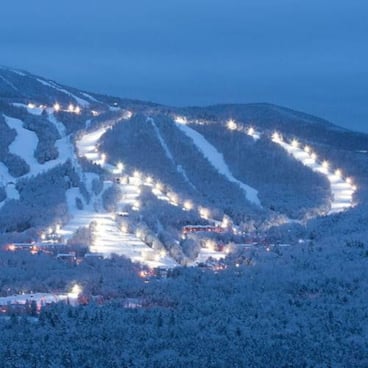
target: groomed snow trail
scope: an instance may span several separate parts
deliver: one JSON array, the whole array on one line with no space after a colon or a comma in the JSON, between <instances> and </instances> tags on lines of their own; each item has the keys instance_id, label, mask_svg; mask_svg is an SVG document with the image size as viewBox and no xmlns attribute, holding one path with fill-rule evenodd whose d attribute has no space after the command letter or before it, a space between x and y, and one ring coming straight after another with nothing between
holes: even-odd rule
<instances>
[{"instance_id":1,"label":"groomed snow trail","mask_svg":"<svg viewBox=\"0 0 368 368\"><path fill-rule=\"evenodd\" d=\"M106 256L113 254L122 255L130 259L134 262L138 262L146 265L152 268L159 267L172 268L178 265L175 261L164 252L152 249L134 234L128 233L119 228L115 219L116 214L103 211L101 195L113 183L104 181L104 189L100 195L93 198L90 205L86 205L82 211L77 209L75 203L75 197L81 197L78 188L73 188L67 193L69 210L73 217L70 223L65 226L63 230L65 235L70 236L81 226L87 226L92 222L96 223L93 243L90 248L91 252L101 253ZM102 136L110 127L108 126L83 135L77 143L78 154L114 173L115 167L105 162L105 157L97 150L98 142ZM120 187L122 194L118 207L123 211L126 206L131 206L136 202L140 192L139 187L140 181L133 177L129 177L129 184L120 183Z\"/></svg>"},{"instance_id":2,"label":"groomed snow trail","mask_svg":"<svg viewBox=\"0 0 368 368\"><path fill-rule=\"evenodd\" d=\"M154 129L156 135L165 153L168 158L172 163L176 169L176 170L192 188L196 191L198 191L196 187L194 185L189 179L184 168L181 166L176 164L175 160L167 144L161 134L159 129L156 124L153 118L148 118L147 121L151 122L152 125Z\"/></svg>"},{"instance_id":3,"label":"groomed snow trail","mask_svg":"<svg viewBox=\"0 0 368 368\"><path fill-rule=\"evenodd\" d=\"M306 146L302 149L298 141L294 140L289 143L285 141L278 135L274 133L273 142L281 146L297 160L314 171L323 174L329 182L332 196L330 203L331 208L328 213L329 215L341 212L354 206L353 196L355 191L355 187L349 179L344 179L339 169L332 173L329 168L329 163L326 161L319 162L315 154L312 152L310 147Z\"/></svg>"},{"instance_id":4,"label":"groomed snow trail","mask_svg":"<svg viewBox=\"0 0 368 368\"><path fill-rule=\"evenodd\" d=\"M219 173L223 175L231 182L238 184L245 194L246 199L256 205L260 207L261 205L260 201L258 197L258 191L250 186L240 181L234 177L226 163L222 154L213 146L199 133L193 129L184 124L176 123L176 126L189 137L200 151L207 159L210 163Z\"/></svg>"},{"instance_id":5,"label":"groomed snow trail","mask_svg":"<svg viewBox=\"0 0 368 368\"><path fill-rule=\"evenodd\" d=\"M9 151L14 154L15 154L24 159L24 161L30 166L30 172L22 177L26 177L35 176L51 169L58 165L63 164L69 159L75 162L75 158L74 149L69 137L67 136L63 136L54 143L58 151L58 157L54 159L41 164L35 158L34 153L38 143L38 136L33 132L23 127L23 122L17 119L5 116L4 115L6 123L9 127L15 129L17 133L15 140L9 145ZM65 129L62 123L59 122L50 114L49 119L51 123L55 124L61 135L65 134Z\"/></svg>"}]
</instances>

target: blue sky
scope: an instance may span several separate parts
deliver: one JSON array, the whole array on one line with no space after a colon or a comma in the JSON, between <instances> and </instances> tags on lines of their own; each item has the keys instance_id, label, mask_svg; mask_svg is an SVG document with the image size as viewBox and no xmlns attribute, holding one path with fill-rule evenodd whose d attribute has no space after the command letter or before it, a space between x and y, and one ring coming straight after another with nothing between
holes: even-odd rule
<instances>
[{"instance_id":1,"label":"blue sky","mask_svg":"<svg viewBox=\"0 0 368 368\"><path fill-rule=\"evenodd\" d=\"M364 0L345 1L341 0L221 0L140 0L70 1L55 2L48 0L22 0L2 4L0 28L0 64L24 69L56 80L63 83L93 91L175 105L201 105L217 103L270 102L309 112L328 119L347 128L368 131L368 2Z\"/></svg>"}]
</instances>

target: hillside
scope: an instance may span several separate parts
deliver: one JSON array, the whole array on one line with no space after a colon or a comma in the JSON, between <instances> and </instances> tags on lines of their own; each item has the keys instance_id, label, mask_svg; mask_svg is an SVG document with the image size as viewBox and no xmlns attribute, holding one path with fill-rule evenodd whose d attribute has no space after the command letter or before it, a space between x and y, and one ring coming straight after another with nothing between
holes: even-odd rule
<instances>
[{"instance_id":1,"label":"hillside","mask_svg":"<svg viewBox=\"0 0 368 368\"><path fill-rule=\"evenodd\" d=\"M10 241L41 241L48 229L56 229L61 242L69 244L84 243L93 251L105 254L117 253L152 266L163 265L170 267L199 261L208 257L225 257L225 249L218 244L238 244L265 237L268 243L305 240L325 235L326 222L330 232L344 231L344 224L354 224L353 228L359 232L367 212L368 189L368 135L346 130L307 114L268 104L220 105L205 107L176 108L84 92L22 71L0 67L0 241L4 244ZM190 227L190 233L183 233L184 227ZM210 226L205 232L197 227Z\"/></svg>"}]
</instances>

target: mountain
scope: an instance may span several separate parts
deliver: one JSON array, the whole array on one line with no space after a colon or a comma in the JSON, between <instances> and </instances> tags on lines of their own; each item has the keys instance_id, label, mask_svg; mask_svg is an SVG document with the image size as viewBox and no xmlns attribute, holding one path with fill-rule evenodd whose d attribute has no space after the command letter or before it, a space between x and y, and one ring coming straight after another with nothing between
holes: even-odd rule
<instances>
[{"instance_id":1,"label":"mountain","mask_svg":"<svg viewBox=\"0 0 368 368\"><path fill-rule=\"evenodd\" d=\"M0 241L4 244L10 241L40 241L52 234L68 244L85 243L95 252L122 254L132 259L152 265L174 266L178 263L187 264L210 256L221 257L224 253L223 244L238 244L266 237L268 242L308 240L338 232L343 234L360 231L367 216L368 186L368 135L344 129L317 117L270 104L252 104L178 108L86 92L22 71L0 67Z\"/></svg>"}]
</instances>

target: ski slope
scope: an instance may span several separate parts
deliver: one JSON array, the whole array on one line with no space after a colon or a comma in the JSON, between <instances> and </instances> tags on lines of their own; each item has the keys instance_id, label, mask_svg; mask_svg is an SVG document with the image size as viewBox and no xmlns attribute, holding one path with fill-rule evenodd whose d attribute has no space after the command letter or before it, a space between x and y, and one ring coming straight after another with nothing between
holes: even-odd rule
<instances>
[{"instance_id":1,"label":"ski slope","mask_svg":"<svg viewBox=\"0 0 368 368\"><path fill-rule=\"evenodd\" d=\"M146 265L152 268L158 267L173 268L178 264L164 252L152 249L143 242L134 234L128 233L119 228L115 219L116 213L109 213L103 210L101 197L103 192L111 186L112 182L105 181L102 193L98 196L93 198L89 205L85 204L84 209L80 211L76 206L76 197L82 198L78 188L71 188L67 193L69 213L74 217L62 230L62 234L67 238L71 236L80 226L89 226L90 222L95 222L93 237L93 242L90 248L91 252L101 253L106 256L113 254L122 255L130 259L134 262L138 262ZM112 173L117 173L115 167L107 163L104 154L100 153L97 148L99 139L111 127L107 126L83 135L77 143L77 147L79 156L84 157L93 162L107 169ZM129 207L133 207L137 205L137 199L140 193L139 186L142 180L133 176L128 178L127 183L120 183L119 187L121 191L121 199L117 204L118 208L122 211Z\"/></svg>"},{"instance_id":2,"label":"ski slope","mask_svg":"<svg viewBox=\"0 0 368 368\"><path fill-rule=\"evenodd\" d=\"M207 159L210 163L218 172L226 177L228 181L238 184L245 194L246 199L257 206L261 206L257 190L246 184L240 181L234 177L226 163L222 154L213 146L200 134L196 131L185 124L176 123L176 126L189 137L200 151Z\"/></svg>"},{"instance_id":3,"label":"ski slope","mask_svg":"<svg viewBox=\"0 0 368 368\"><path fill-rule=\"evenodd\" d=\"M300 143L295 139L290 142L285 141L279 134L275 133L272 138L273 142L279 145L283 148L297 160L314 171L319 173L325 176L329 183L331 192L330 208L329 215L334 214L348 209L354 206L354 198L353 198L356 188L351 179L349 178L344 179L341 170L337 169L335 171L331 171L329 161L321 161L317 160L317 155L313 152L309 146L301 147Z\"/></svg>"}]
</instances>

